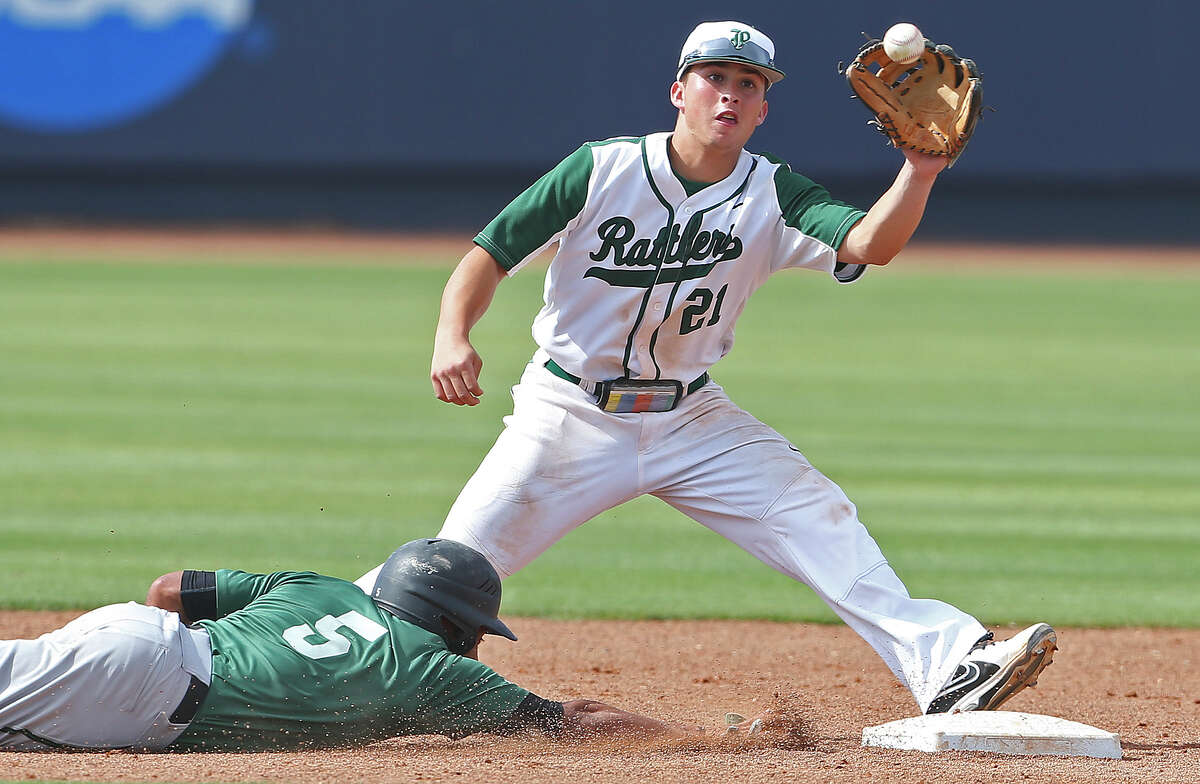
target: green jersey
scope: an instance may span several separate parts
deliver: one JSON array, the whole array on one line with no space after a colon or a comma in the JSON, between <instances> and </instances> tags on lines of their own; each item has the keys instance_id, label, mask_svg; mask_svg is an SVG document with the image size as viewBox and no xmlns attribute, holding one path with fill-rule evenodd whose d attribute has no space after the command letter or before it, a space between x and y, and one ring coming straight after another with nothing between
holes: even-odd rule
<instances>
[{"instance_id":1,"label":"green jersey","mask_svg":"<svg viewBox=\"0 0 1200 784\"><path fill-rule=\"evenodd\" d=\"M439 734L458 737L501 727L529 693L476 660L450 653L441 637L386 613L351 582L307 572L286 572L264 575L222 569L216 572L216 619L198 622L211 635L213 671L209 693L192 723L170 748L182 750L256 750L357 745L400 735Z\"/></svg>"}]
</instances>

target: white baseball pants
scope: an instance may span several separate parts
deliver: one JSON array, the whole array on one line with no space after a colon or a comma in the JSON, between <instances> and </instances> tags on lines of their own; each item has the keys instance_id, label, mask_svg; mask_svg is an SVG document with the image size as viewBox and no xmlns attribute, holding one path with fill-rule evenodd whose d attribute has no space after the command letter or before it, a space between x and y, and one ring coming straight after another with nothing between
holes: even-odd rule
<instances>
[{"instance_id":1,"label":"white baseball pants","mask_svg":"<svg viewBox=\"0 0 1200 784\"><path fill-rule=\"evenodd\" d=\"M604 511L643 494L653 495L743 548L767 565L809 586L852 628L868 642L912 693L923 712L972 646L986 631L976 619L941 601L911 598L840 488L814 468L787 439L734 404L719 385L711 383L683 399L673 412L613 415L598 409L589 393L547 371L540 351L513 390L514 412L503 420L506 427L451 509L439 536L462 542L485 554L503 577L517 572L569 531ZM369 593L378 570L357 582Z\"/></svg>"},{"instance_id":2,"label":"white baseball pants","mask_svg":"<svg viewBox=\"0 0 1200 784\"><path fill-rule=\"evenodd\" d=\"M211 645L206 631L186 628L176 614L131 602L106 606L86 614L35 640L0 641L0 751L61 748L154 750L164 748L181 735L187 724L172 724L168 718L180 703L194 675L207 684L211 679Z\"/></svg>"}]
</instances>

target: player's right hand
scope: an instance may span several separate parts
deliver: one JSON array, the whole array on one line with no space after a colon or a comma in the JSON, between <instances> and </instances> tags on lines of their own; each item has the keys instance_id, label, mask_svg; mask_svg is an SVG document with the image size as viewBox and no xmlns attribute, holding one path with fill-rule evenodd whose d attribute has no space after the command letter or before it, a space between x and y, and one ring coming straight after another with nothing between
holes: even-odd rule
<instances>
[{"instance_id":1,"label":"player's right hand","mask_svg":"<svg viewBox=\"0 0 1200 784\"><path fill-rule=\"evenodd\" d=\"M483 392L478 380L483 364L482 360L469 341L462 339L443 338L440 334L436 340L431 367L431 380L435 396L441 401L455 404L473 406L478 404Z\"/></svg>"}]
</instances>

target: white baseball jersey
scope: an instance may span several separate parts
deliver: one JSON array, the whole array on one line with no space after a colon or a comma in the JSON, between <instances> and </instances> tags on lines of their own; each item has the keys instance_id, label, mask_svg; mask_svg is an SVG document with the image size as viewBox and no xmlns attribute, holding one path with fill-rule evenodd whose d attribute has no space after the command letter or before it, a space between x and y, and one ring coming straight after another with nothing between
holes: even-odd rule
<instances>
[{"instance_id":1,"label":"white baseball jersey","mask_svg":"<svg viewBox=\"0 0 1200 784\"><path fill-rule=\"evenodd\" d=\"M735 323L750 296L773 272L793 266L828 272L844 283L860 277L865 266L836 264L837 247L865 212L831 199L827 191L776 159L743 151L731 175L692 194L673 171L667 154L668 132L637 138L620 138L585 144L518 197L476 237L476 241L512 274L554 242L560 243L545 282L545 305L532 325L535 342L562 368L585 379L640 378L692 381L732 349Z\"/></svg>"},{"instance_id":2,"label":"white baseball jersey","mask_svg":"<svg viewBox=\"0 0 1200 784\"><path fill-rule=\"evenodd\" d=\"M672 170L667 153L668 133L586 144L519 196L475 238L510 274L555 241L560 245L546 277L545 302L532 327L539 350L513 390L514 406L497 441L455 501L439 534L483 552L503 577L517 572L568 532L604 511L638 496L650 494L740 546L764 563L806 584L877 651L924 711L984 630L977 620L946 603L911 597L857 516L857 510L838 486L818 471L788 439L737 406L719 385L702 375L733 347L733 325L751 293L778 269L802 267L829 273L843 283L860 277L863 266L837 264L837 249L864 212L831 199L825 190L772 158L743 151L731 176L711 185L682 182ZM549 359L569 375L591 382L620 378L669 379L688 386L674 410L638 413L639 409L602 408L589 384L576 383L545 363ZM357 582L366 591L374 583L375 569Z\"/></svg>"}]
</instances>

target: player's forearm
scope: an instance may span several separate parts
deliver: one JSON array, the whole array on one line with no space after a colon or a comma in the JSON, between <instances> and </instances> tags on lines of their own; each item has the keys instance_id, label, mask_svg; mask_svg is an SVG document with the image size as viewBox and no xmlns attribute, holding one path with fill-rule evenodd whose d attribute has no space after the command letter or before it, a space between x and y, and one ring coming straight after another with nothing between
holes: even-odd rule
<instances>
[{"instance_id":1,"label":"player's forearm","mask_svg":"<svg viewBox=\"0 0 1200 784\"><path fill-rule=\"evenodd\" d=\"M908 158L891 186L876 202L861 221L848 234L838 257L842 262L881 265L887 264L905 247L922 220L929 196L940 168L926 165L924 161L914 162L912 158Z\"/></svg>"},{"instance_id":2,"label":"player's forearm","mask_svg":"<svg viewBox=\"0 0 1200 784\"><path fill-rule=\"evenodd\" d=\"M486 312L505 273L489 252L476 245L466 255L453 272L444 289L437 329L438 339L446 338L466 340L472 328Z\"/></svg>"},{"instance_id":3,"label":"player's forearm","mask_svg":"<svg viewBox=\"0 0 1200 784\"><path fill-rule=\"evenodd\" d=\"M682 728L650 717L644 716L591 700L574 700L563 704L564 711L563 726L564 737L579 738L618 735L635 736L682 735L686 733Z\"/></svg>"}]
</instances>

